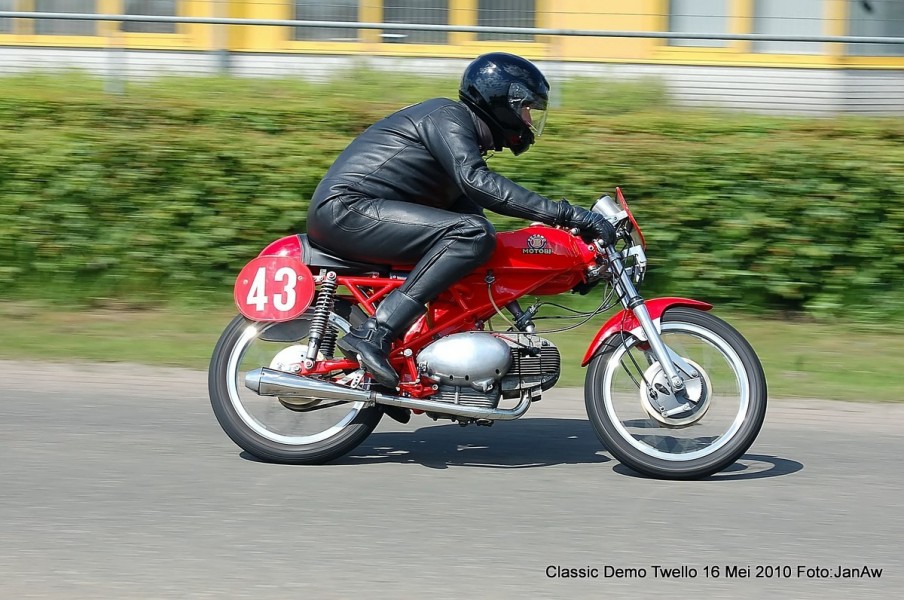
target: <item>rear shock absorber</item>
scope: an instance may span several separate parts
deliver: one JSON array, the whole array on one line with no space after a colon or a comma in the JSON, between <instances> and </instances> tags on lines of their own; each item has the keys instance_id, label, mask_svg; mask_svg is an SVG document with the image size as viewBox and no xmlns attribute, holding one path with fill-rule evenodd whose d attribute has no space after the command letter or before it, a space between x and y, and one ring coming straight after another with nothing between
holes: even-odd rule
<instances>
[{"instance_id":1,"label":"rear shock absorber","mask_svg":"<svg viewBox=\"0 0 904 600\"><path fill-rule=\"evenodd\" d=\"M329 316L334 307L335 295L338 286L337 273L330 271L324 275L314 310L309 332L309 340L306 357L305 366L308 368L312 367L315 360L322 347L323 354L329 356L333 355L336 338L336 331L329 327Z\"/></svg>"},{"instance_id":2,"label":"rear shock absorber","mask_svg":"<svg viewBox=\"0 0 904 600\"><path fill-rule=\"evenodd\" d=\"M335 327L330 327L328 323L325 332L319 344L319 351L325 358L333 358L335 353L335 346L337 339L337 331Z\"/></svg>"}]
</instances>

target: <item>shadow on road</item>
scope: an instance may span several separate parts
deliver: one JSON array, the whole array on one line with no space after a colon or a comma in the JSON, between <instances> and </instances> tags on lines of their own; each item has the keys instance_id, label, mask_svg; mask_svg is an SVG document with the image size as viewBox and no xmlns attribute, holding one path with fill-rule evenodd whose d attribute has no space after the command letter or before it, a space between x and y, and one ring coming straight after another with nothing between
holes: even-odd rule
<instances>
[{"instance_id":1,"label":"shadow on road","mask_svg":"<svg viewBox=\"0 0 904 600\"><path fill-rule=\"evenodd\" d=\"M586 420L537 418L513 422L499 422L490 427L462 427L456 424L432 425L410 432L381 432L372 434L364 443L347 456L332 464L416 463L432 468L442 469L451 466L464 466L494 468L526 468L561 464L602 463L611 461Z\"/></svg>"},{"instance_id":2,"label":"shadow on road","mask_svg":"<svg viewBox=\"0 0 904 600\"><path fill-rule=\"evenodd\" d=\"M704 479L704 481L726 481L749 480L776 477L793 474L803 469L804 465L797 461L773 456L753 454L745 454L739 460L722 471ZM618 464L613 467L614 472L627 476L639 478L649 478L645 475L641 474L622 464Z\"/></svg>"},{"instance_id":3,"label":"shadow on road","mask_svg":"<svg viewBox=\"0 0 904 600\"><path fill-rule=\"evenodd\" d=\"M468 426L464 427L454 424L430 425L411 431L375 432L346 456L328 463L332 465L359 465L393 463L422 465L429 468L444 469L453 466L511 469L540 467L564 464L581 464L604 463L612 461L586 419L532 418L514 422L498 422L491 427ZM804 469L800 462L774 456L746 454L737 462L718 474L708 477L706 481L727 481L757 479L788 475ZM645 476L617 462L612 469L622 475L641 478ZM261 461L246 452L241 452L241 458L257 462Z\"/></svg>"}]
</instances>

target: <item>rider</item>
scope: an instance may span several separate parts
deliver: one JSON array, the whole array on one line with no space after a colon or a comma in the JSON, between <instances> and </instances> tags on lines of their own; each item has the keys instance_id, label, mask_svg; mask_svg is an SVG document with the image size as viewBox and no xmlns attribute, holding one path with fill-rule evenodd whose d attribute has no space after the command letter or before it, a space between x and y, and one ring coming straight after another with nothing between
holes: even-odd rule
<instances>
[{"instance_id":1,"label":"rider","mask_svg":"<svg viewBox=\"0 0 904 600\"><path fill-rule=\"evenodd\" d=\"M524 58L503 52L480 55L465 69L459 89L460 102L438 97L400 110L369 127L342 152L315 190L308 214L308 237L317 245L349 259L390 264L415 264L403 285L386 296L372 316L337 342L342 351L357 358L381 385L396 388L400 379L387 358L392 344L425 310L426 304L459 279L489 259L495 248L495 231L482 210L578 229L582 234L611 243L615 237L612 225L602 216L564 201L553 201L528 190L489 170L483 156L490 150L510 149L516 156L527 150L541 134L547 113L549 84L537 67Z\"/></svg>"}]
</instances>

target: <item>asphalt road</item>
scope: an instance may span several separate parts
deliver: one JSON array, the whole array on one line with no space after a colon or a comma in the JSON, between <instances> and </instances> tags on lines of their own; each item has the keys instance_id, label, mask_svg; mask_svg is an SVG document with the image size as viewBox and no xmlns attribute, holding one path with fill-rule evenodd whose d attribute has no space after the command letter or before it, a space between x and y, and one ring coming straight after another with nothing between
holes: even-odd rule
<instances>
[{"instance_id":1,"label":"asphalt road","mask_svg":"<svg viewBox=\"0 0 904 600\"><path fill-rule=\"evenodd\" d=\"M244 454L220 431L207 402L205 373L177 370L152 371L124 364L87 366L0 362L0 598L393 598L645 598L666 593L675 598L901 598L904 581L904 513L901 509L904 444L904 405L773 400L762 435L741 462L704 482L669 482L646 479L619 465L601 448L584 417L580 390L553 390L521 420L485 428L464 428L419 417L405 427L388 419L353 455L328 466L304 467L264 464ZM833 578L839 567L881 569L879 577ZM558 568L598 570L595 578L548 577ZM673 570L682 577L666 577L655 565ZM615 576L614 569L632 569L633 577Z\"/></svg>"}]
</instances>

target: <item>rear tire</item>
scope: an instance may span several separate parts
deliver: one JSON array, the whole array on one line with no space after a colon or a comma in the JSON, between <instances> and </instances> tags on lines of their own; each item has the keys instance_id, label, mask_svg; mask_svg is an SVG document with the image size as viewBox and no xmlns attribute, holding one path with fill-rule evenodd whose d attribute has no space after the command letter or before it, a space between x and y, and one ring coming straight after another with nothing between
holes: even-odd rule
<instances>
[{"instance_id":1,"label":"rear tire","mask_svg":"<svg viewBox=\"0 0 904 600\"><path fill-rule=\"evenodd\" d=\"M643 412L643 402L631 398L630 390L621 392L614 382L625 370L637 365L640 359L630 360L629 351L642 358L642 344L629 335L624 345L608 346L592 360L585 379L585 400L588 416L598 437L615 458L640 473L663 479L697 479L719 472L739 459L756 439L765 418L767 391L765 376L759 360L751 346L733 327L711 314L695 309L681 307L667 310L662 317L663 341L686 359L692 360L720 382L714 385L707 379L713 408L702 412L698 420L688 425L669 426ZM719 411L720 402L728 424L720 435L720 425L713 427L709 422ZM686 349L671 346L670 339L680 340L682 335L690 339ZM631 379L638 387L635 391L641 396L642 379L636 372ZM708 353L705 359L691 354L699 348ZM717 435L693 438L697 430ZM725 364L715 364L720 356L725 360ZM732 396L733 385L738 395ZM714 376L724 374L722 380Z\"/></svg>"},{"instance_id":2,"label":"rear tire","mask_svg":"<svg viewBox=\"0 0 904 600\"><path fill-rule=\"evenodd\" d=\"M259 405L268 404L267 411L277 413L281 421L290 423L294 419L311 419L317 412L295 412L284 406L280 406L277 397L260 397L244 387L243 373L238 366L247 350L261 336L272 324L251 322L240 315L233 319L221 336L214 350L209 369L209 393L212 409L224 432L242 449L264 461L288 464L321 464L345 455L364 441L376 427L383 415L381 406L365 406L361 403L345 403L337 410L343 418L321 432L308 435L286 435L276 430L270 431L267 424L257 420L250 409L246 410L243 404L252 401ZM334 312L353 325L360 323L364 317L360 310L347 303L337 301ZM307 324L312 314L306 313L298 318L302 341L306 336ZM269 365L252 363L248 369ZM248 328L254 327L257 335Z\"/></svg>"}]
</instances>

